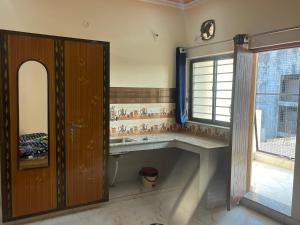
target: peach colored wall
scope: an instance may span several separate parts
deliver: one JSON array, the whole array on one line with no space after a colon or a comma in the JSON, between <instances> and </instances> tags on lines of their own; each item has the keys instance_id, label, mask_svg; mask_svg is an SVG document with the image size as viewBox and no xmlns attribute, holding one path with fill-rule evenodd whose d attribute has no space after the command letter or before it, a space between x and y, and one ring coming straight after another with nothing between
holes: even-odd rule
<instances>
[{"instance_id":1,"label":"peach colored wall","mask_svg":"<svg viewBox=\"0 0 300 225\"><path fill-rule=\"evenodd\" d=\"M134 0L66 0L62 1L56 0L28 0L24 1L16 0L0 0L0 29L6 29L38 33L90 39L102 40L111 42L111 86L132 87L159 87L164 88L175 87L175 47L183 44L185 37L184 26L183 11L175 8L151 4ZM159 33L159 38L155 42L152 35L152 31Z\"/></svg>"},{"instance_id":2,"label":"peach colored wall","mask_svg":"<svg viewBox=\"0 0 300 225\"><path fill-rule=\"evenodd\" d=\"M191 46L202 44L204 43L200 40L195 42L195 37L200 35L200 27L202 22L208 19L215 19L217 28L215 38L211 42L226 40L233 38L236 34L241 33L253 34L263 32L275 30L287 27L297 26L300 25L300 15L299 11L300 5L300 0L215 0L210 0L194 8L189 9L185 12L186 38L188 45ZM191 50L188 51L188 57L191 58L210 55L220 54L233 51L233 42L220 44L203 47ZM294 198L292 213L293 217L300 219L300 188L300 180L299 176L300 172L300 154L297 154L295 163Z\"/></svg>"},{"instance_id":3,"label":"peach colored wall","mask_svg":"<svg viewBox=\"0 0 300 225\"><path fill-rule=\"evenodd\" d=\"M193 8L184 11L170 7L146 3L138 0L90 0L86 1L76 0L66 0L62 1L54 0L28 0L24 1L14 0L0 0L0 28L39 33L111 41L111 86L136 87L175 87L175 70L175 46L202 44L201 40L195 43L194 38L200 34L200 25L204 20L214 18L217 23L217 33L215 38L212 42L231 38L238 33L255 33L299 24L300 18L299 9L300 1L296 0L250 0L209 0ZM232 51L233 45L230 43L189 51L189 57L195 57L201 55L209 55ZM154 41L151 31L157 32L159 36L158 40Z\"/></svg>"},{"instance_id":4,"label":"peach colored wall","mask_svg":"<svg viewBox=\"0 0 300 225\"><path fill-rule=\"evenodd\" d=\"M185 18L187 41L188 45L192 46L203 43L201 39L196 42L195 37L200 35L200 29L202 22L208 19L216 19L216 36L211 42L226 40L232 38L239 33L244 33L251 34L269 31L287 27L299 25L300 23L300 15L299 11L300 5L300 1L296 0L214 0L211 0L185 11ZM233 43L227 43L225 44L219 44L214 46L204 47L189 51L189 57L195 57L205 55L219 54L225 52L229 52L233 50Z\"/></svg>"}]
</instances>

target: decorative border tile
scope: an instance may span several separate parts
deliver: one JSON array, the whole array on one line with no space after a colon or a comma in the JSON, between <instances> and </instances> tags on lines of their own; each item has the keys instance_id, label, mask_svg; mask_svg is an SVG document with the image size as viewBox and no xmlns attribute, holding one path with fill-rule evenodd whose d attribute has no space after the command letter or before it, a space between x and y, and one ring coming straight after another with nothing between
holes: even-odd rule
<instances>
[{"instance_id":1,"label":"decorative border tile","mask_svg":"<svg viewBox=\"0 0 300 225\"><path fill-rule=\"evenodd\" d=\"M157 103L153 104L111 104L110 107L110 121L129 120L152 119L165 118L175 118L175 104L173 103Z\"/></svg>"},{"instance_id":2,"label":"decorative border tile","mask_svg":"<svg viewBox=\"0 0 300 225\"><path fill-rule=\"evenodd\" d=\"M175 119L150 119L146 120L135 120L119 121L111 122L111 126L110 130L111 134L112 137L125 136L134 135L155 134L161 133L164 132L174 132L179 131L179 126L176 124Z\"/></svg>"},{"instance_id":3,"label":"decorative border tile","mask_svg":"<svg viewBox=\"0 0 300 225\"><path fill-rule=\"evenodd\" d=\"M226 141L229 141L230 133L230 129L228 128L217 127L209 125L193 123L188 122L183 128L183 129L185 132L193 134L193 135L202 136L212 137Z\"/></svg>"}]
</instances>

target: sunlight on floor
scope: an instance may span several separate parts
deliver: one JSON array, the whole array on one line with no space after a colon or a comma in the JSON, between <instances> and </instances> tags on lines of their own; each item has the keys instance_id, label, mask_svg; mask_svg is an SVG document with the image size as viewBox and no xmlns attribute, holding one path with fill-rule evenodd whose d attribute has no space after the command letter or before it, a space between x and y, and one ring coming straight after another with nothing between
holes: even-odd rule
<instances>
[{"instance_id":1,"label":"sunlight on floor","mask_svg":"<svg viewBox=\"0 0 300 225\"><path fill-rule=\"evenodd\" d=\"M291 207L292 204L293 183L294 171L274 166L256 161L253 161L252 171L251 190L253 192L281 203Z\"/></svg>"}]
</instances>

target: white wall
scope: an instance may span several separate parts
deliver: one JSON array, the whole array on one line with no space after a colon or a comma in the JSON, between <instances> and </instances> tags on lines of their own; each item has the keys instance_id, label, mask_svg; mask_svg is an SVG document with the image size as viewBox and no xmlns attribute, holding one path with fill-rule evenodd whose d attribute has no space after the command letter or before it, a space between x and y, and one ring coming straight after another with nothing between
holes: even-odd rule
<instances>
[{"instance_id":1,"label":"white wall","mask_svg":"<svg viewBox=\"0 0 300 225\"><path fill-rule=\"evenodd\" d=\"M136 87L158 87L162 88L175 87L175 47L182 45L185 39L183 12L179 9L151 4L135 0L65 0L61 1L57 0L28 0L24 1L16 0L0 0L0 29L5 29L72 37L101 40L107 41L111 42L111 86ZM160 35L156 42L152 36L152 30Z\"/></svg>"}]
</instances>

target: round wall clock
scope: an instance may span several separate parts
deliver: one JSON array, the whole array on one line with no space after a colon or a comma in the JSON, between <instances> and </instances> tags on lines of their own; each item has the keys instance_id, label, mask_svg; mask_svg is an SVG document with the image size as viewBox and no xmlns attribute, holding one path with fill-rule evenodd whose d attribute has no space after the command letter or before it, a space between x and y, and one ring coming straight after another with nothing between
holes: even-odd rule
<instances>
[{"instance_id":1,"label":"round wall clock","mask_svg":"<svg viewBox=\"0 0 300 225\"><path fill-rule=\"evenodd\" d=\"M215 21L216 20L208 20L204 22L201 27L201 36L202 40L211 40L215 35L216 28Z\"/></svg>"}]
</instances>

